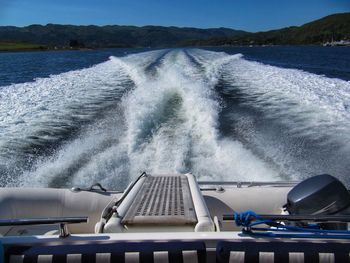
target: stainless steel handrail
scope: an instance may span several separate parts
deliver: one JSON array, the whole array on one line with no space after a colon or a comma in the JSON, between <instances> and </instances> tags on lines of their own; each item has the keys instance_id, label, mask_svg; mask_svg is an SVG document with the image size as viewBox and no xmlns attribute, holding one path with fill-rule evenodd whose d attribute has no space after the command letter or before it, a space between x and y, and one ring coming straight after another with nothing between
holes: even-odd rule
<instances>
[{"instance_id":1,"label":"stainless steel handrail","mask_svg":"<svg viewBox=\"0 0 350 263\"><path fill-rule=\"evenodd\" d=\"M70 234L67 227L67 224L86 223L88 222L88 217L52 217L48 218L31 218L9 219L0 219L0 226L14 226L35 225L42 225L59 224L59 237L62 238L69 236Z\"/></svg>"},{"instance_id":2,"label":"stainless steel handrail","mask_svg":"<svg viewBox=\"0 0 350 263\"><path fill-rule=\"evenodd\" d=\"M237 181L198 181L198 184L201 185L235 185L239 187L244 186L248 187L257 186L270 186L268 185L275 186L292 186L298 183L300 183L300 181L269 181L271 182L265 181L260 182L256 181L250 181L252 182L247 181L243 182Z\"/></svg>"}]
</instances>

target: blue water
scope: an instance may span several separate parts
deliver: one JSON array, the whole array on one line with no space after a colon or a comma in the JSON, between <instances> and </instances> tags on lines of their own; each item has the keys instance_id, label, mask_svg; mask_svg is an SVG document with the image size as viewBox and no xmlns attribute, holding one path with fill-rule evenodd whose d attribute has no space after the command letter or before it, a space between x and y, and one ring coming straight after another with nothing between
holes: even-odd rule
<instances>
[{"instance_id":1,"label":"blue water","mask_svg":"<svg viewBox=\"0 0 350 263\"><path fill-rule=\"evenodd\" d=\"M83 51L59 51L37 52L32 52L0 53L0 86L8 85L16 83L22 83L32 81L36 78L48 77L52 75L93 66L94 65L106 61L111 56L125 56L129 54L147 51L149 49L143 49L115 49Z\"/></svg>"},{"instance_id":2,"label":"blue water","mask_svg":"<svg viewBox=\"0 0 350 263\"><path fill-rule=\"evenodd\" d=\"M309 72L334 78L338 78L346 80L350 80L350 48L346 47L333 47L311 46L268 46L264 47L242 47L218 48L210 49L208 50L223 51L229 54L241 53L247 59L281 67L301 69Z\"/></svg>"},{"instance_id":3,"label":"blue water","mask_svg":"<svg viewBox=\"0 0 350 263\"><path fill-rule=\"evenodd\" d=\"M29 52L7 53L0 53L0 86L9 85L15 83L20 83L32 81L36 78L43 77L47 77L51 75L84 68L106 61L111 56L124 56L135 53L144 52L150 49L108 49L106 50L78 51ZM222 51L231 54L241 53L247 59L277 66L289 68L295 68L322 75L346 80L350 80L350 48L346 47L291 46L283 47L238 47L210 48L207 50Z\"/></svg>"},{"instance_id":4,"label":"blue water","mask_svg":"<svg viewBox=\"0 0 350 263\"><path fill-rule=\"evenodd\" d=\"M199 49L173 49L161 50L139 49L115 49L84 51L69 51L0 53L0 186L42 186L69 187L73 185L86 186L100 181L111 188L122 188L140 172L145 171L156 173L191 172L200 179L252 181L299 180L316 174L327 173L334 175L349 186L350 153L350 48L342 47L234 47Z\"/></svg>"}]
</instances>

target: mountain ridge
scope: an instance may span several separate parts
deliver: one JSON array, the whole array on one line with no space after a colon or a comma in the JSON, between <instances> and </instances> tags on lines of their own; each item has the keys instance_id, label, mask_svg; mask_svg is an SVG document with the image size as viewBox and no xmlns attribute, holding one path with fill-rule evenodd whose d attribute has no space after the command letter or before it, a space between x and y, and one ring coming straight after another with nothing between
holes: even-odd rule
<instances>
[{"instance_id":1,"label":"mountain ridge","mask_svg":"<svg viewBox=\"0 0 350 263\"><path fill-rule=\"evenodd\" d=\"M250 33L240 36L217 38L213 38L206 40L199 40L187 44L194 45L211 45L215 46L220 45L313 45L319 45L328 42L344 40L350 40L350 12L348 13L343 13L333 14L304 24L300 26L293 26L261 32Z\"/></svg>"},{"instance_id":2,"label":"mountain ridge","mask_svg":"<svg viewBox=\"0 0 350 263\"><path fill-rule=\"evenodd\" d=\"M217 28L203 29L187 27L182 28L178 27L148 26L139 27L133 26L121 26L117 25L95 26L96 25L83 26L50 24L44 25L32 25L25 27L20 27L8 26L0 27L0 42L24 42L52 47L56 46L63 47L71 46L78 47L88 47L92 48L111 47L168 47L181 46L181 43L194 39L198 40L203 39L208 39L214 37L230 37L245 34L247 33L244 31L225 28Z\"/></svg>"},{"instance_id":3,"label":"mountain ridge","mask_svg":"<svg viewBox=\"0 0 350 263\"><path fill-rule=\"evenodd\" d=\"M190 27L183 27L169 26L171 27L149 25L140 27L129 25L107 25L103 26L91 25L86 26L53 24L41 25L34 24L25 27L7 26L0 26L0 50L9 50L11 43L24 49L61 49L94 48L106 48L121 47L130 48L143 47L162 48L169 47L202 46L247 45L317 45L332 41L346 40L350 40L350 13L339 13L330 15L307 23L300 26L293 26L261 32L254 33L222 27L218 28L209 28L205 29Z\"/></svg>"}]
</instances>

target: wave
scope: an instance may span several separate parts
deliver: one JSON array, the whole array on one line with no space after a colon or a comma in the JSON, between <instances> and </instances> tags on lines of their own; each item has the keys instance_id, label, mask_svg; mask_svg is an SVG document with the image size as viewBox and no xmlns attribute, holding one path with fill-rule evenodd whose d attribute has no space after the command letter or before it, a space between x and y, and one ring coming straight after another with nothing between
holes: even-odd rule
<instances>
[{"instance_id":1,"label":"wave","mask_svg":"<svg viewBox=\"0 0 350 263\"><path fill-rule=\"evenodd\" d=\"M350 151L348 130L350 113L347 104L350 94L349 82L327 78L298 70L284 69L246 60L241 54L230 56L224 53L192 49L188 50L163 50L141 53L123 57L112 57L108 61L86 69L60 74L28 83L12 85L0 90L0 99L5 102L0 105L0 128L3 132L0 140L1 184L5 186L47 186L62 187L74 185L85 186L98 181L112 188L122 188L140 172L161 173L192 172L200 179L233 180L245 181L250 180L266 181L303 178L321 170L341 176L348 167L347 156L337 163L331 162ZM36 147L45 149L39 152Z\"/></svg>"},{"instance_id":2,"label":"wave","mask_svg":"<svg viewBox=\"0 0 350 263\"><path fill-rule=\"evenodd\" d=\"M225 53L217 54L210 52L198 51L198 59L206 68L210 68L214 61L225 61L221 68L222 80L220 92L226 99L228 105L224 111L223 123L234 123L225 129L231 129L230 133L241 140L247 148L251 149L262 158L276 166L283 177L299 180L315 174L328 173L335 175L350 183L346 176L350 166L350 135L348 131L350 127L350 82L334 78L330 78L295 69L286 69L246 60L241 57L237 60L237 55L228 57Z\"/></svg>"}]
</instances>

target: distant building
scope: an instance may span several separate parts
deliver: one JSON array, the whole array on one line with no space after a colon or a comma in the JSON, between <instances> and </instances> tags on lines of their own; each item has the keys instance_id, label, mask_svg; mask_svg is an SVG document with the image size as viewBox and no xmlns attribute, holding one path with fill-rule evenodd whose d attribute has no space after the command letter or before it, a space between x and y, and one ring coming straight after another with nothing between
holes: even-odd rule
<instances>
[{"instance_id":1,"label":"distant building","mask_svg":"<svg viewBox=\"0 0 350 263\"><path fill-rule=\"evenodd\" d=\"M345 40L335 41L332 40L331 42L327 42L322 45L325 46L350 46L350 42L349 40Z\"/></svg>"}]
</instances>

